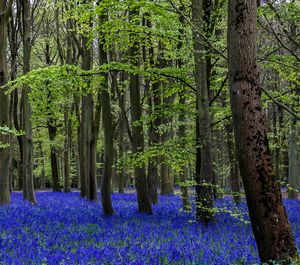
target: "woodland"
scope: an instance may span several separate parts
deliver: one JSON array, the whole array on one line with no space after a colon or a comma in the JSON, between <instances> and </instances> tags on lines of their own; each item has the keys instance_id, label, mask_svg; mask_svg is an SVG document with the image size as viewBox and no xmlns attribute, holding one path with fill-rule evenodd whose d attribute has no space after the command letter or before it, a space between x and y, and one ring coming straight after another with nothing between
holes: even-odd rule
<instances>
[{"instance_id":1,"label":"woodland","mask_svg":"<svg viewBox=\"0 0 300 265\"><path fill-rule=\"evenodd\" d=\"M299 199L300 175L300 4L298 0L25 0L0 0L0 265L124 264L220 265L241 264L300 264L300 203Z\"/></svg>"}]
</instances>

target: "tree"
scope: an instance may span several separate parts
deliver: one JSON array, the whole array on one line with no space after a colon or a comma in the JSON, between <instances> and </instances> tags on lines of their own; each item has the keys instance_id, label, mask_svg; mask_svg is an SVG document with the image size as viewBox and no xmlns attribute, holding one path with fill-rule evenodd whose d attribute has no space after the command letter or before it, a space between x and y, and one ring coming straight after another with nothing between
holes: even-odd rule
<instances>
[{"instance_id":1,"label":"tree","mask_svg":"<svg viewBox=\"0 0 300 265\"><path fill-rule=\"evenodd\" d=\"M96 201L97 199L96 165L96 152L97 136L93 133L97 132L94 129L96 125L99 121L100 115L95 115L94 111L95 105L93 95L91 89L91 80L86 80L85 88L83 86L83 94L81 104L82 112L81 110L80 127L80 142L79 146L80 150L80 175L81 193L81 197L86 197L92 201ZM84 34L81 34L81 45L77 48L79 48L82 61L81 66L83 70L92 70L93 59L92 48L89 42L88 32L84 32ZM88 30L91 26L90 16L84 25L83 23L81 26L86 25ZM83 5L89 8L90 6L87 1L83 1ZM96 104L96 106L100 107L100 104ZM94 120L97 116L98 120Z\"/></svg>"},{"instance_id":2,"label":"tree","mask_svg":"<svg viewBox=\"0 0 300 265\"><path fill-rule=\"evenodd\" d=\"M25 85L22 90L21 103L22 120L21 121L21 129L24 130L25 134L23 137L22 149L23 149L21 153L23 157L21 158L23 169L22 168L23 179L23 198L28 201L32 203L36 203L36 199L34 193L33 168L33 152L32 129L32 120L31 122L32 112L31 107L29 99L30 87ZM31 45L31 5L30 0L21 0L22 7L23 37L23 73L25 74L30 71Z\"/></svg>"},{"instance_id":3,"label":"tree","mask_svg":"<svg viewBox=\"0 0 300 265\"><path fill-rule=\"evenodd\" d=\"M113 150L114 152L113 143L113 119L111 111L111 100L110 93L108 85L108 73L103 73L103 86L101 89L101 95L102 115L104 134L104 164L103 175L101 179L101 195L102 207L105 215L112 215L114 212L111 199L111 185L113 165ZM99 45L99 65L107 64L107 53L105 49L104 42L104 37L102 32L100 32ZM100 23L103 23L107 18L106 9L100 15Z\"/></svg>"},{"instance_id":4,"label":"tree","mask_svg":"<svg viewBox=\"0 0 300 265\"><path fill-rule=\"evenodd\" d=\"M228 43L229 77L231 104L235 137L241 174L244 185L252 227L257 244L261 262L268 262L271 260L286 260L291 257L292 259L297 255L297 251L282 201L279 182L273 169L271 156L269 148L265 124L265 119L261 103L261 89L258 82L257 51L256 39L257 35L256 23L257 21L257 0L244 1L238 0L229 0Z\"/></svg>"},{"instance_id":5,"label":"tree","mask_svg":"<svg viewBox=\"0 0 300 265\"><path fill-rule=\"evenodd\" d=\"M205 22L204 17L209 15L211 7L208 3L205 4L203 0L192 0L192 14L194 26L193 30L194 48L195 72L196 91L197 111L197 117L198 121L196 126L199 134L198 139L200 146L201 156L197 155L197 162L199 168L199 172L196 172L196 176L195 176L197 184L196 189L197 219L207 224L208 222L212 220L213 215L212 211L213 203L213 186L212 188L213 178L212 158L211 149L211 122L209 106L209 102L207 72L207 58L204 35L207 30L208 25Z\"/></svg>"},{"instance_id":6,"label":"tree","mask_svg":"<svg viewBox=\"0 0 300 265\"><path fill-rule=\"evenodd\" d=\"M132 148L133 154L138 154L144 151L144 142L143 127L141 123L142 114L142 110L140 100L140 83L139 76L133 72L130 76L129 86L130 94L131 117L132 131ZM145 165L136 165L134 169L136 187L138 199L138 210L143 213L152 214L152 207L149 195L147 184L147 179L146 174ZM136 35L132 33L132 37L136 40L131 44L129 53L131 58L131 63L134 65L138 65L139 46ZM132 21L137 21L137 17L139 16L139 12L136 7L132 7L132 8L129 12L129 19Z\"/></svg>"},{"instance_id":7,"label":"tree","mask_svg":"<svg viewBox=\"0 0 300 265\"><path fill-rule=\"evenodd\" d=\"M9 176L10 155L10 151L8 146L10 142L9 134L4 131L8 129L9 121L9 97L5 94L5 90L0 89L0 205L10 203ZM1 1L0 4L0 87L4 86L7 82L7 60L6 56L7 40L7 29L9 16L11 12L13 1L11 0L9 1Z\"/></svg>"}]
</instances>

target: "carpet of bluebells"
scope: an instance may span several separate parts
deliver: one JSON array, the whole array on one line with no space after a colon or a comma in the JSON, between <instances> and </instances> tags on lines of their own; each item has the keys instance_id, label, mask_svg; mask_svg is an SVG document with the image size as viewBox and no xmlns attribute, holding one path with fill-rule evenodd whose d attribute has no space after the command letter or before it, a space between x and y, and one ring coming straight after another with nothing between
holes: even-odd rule
<instances>
[{"instance_id":1,"label":"carpet of bluebells","mask_svg":"<svg viewBox=\"0 0 300 265\"><path fill-rule=\"evenodd\" d=\"M22 195L18 193L13 193L11 205L0 208L0 264L31 264L54 264L81 264L85 265L94 264L121 264L125 265L134 264L138 265L147 264L196 264L216 264L220 265L235 264L258 264L258 258L256 246L248 221L247 209L244 201L237 210L229 198L217 201L216 205L220 209L216 216L215 222L208 227L204 227L194 222L194 212L189 213L180 210L181 203L180 196L160 197L160 204L154 207L154 214L150 216L137 213L136 194L113 194L113 199L116 215L112 217L103 216L100 203L91 203L79 198L79 194L75 192L68 194L44 192L37 193L38 205L31 205L22 201ZM300 201L292 201L286 200L285 203L298 245L300 247Z\"/></svg>"}]
</instances>

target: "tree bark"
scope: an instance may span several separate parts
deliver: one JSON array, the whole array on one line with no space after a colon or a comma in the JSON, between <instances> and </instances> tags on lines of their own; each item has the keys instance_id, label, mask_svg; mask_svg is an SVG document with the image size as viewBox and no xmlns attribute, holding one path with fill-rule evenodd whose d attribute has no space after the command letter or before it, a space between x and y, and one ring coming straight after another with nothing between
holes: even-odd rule
<instances>
[{"instance_id":1,"label":"tree bark","mask_svg":"<svg viewBox=\"0 0 300 265\"><path fill-rule=\"evenodd\" d=\"M140 99L140 83L139 76L135 74L130 74L129 88L130 92L131 119L132 131L132 150L134 155L138 155L140 153L144 151L144 143L143 126L140 122L142 117L142 111ZM136 190L137 190L138 204L138 211L142 213L152 214L152 206L149 195L147 184L147 179L146 174L145 165L136 165L134 169ZM139 44L136 39L136 36L132 35L135 40L131 46L129 51L132 65L138 65L139 48ZM139 12L137 9L129 10L129 17L130 21L136 20L137 17L139 17Z\"/></svg>"},{"instance_id":2,"label":"tree bark","mask_svg":"<svg viewBox=\"0 0 300 265\"><path fill-rule=\"evenodd\" d=\"M186 148L186 112L185 108L186 102L186 94L185 87L181 85L181 89L179 93L179 101L180 107L179 122L180 124L178 133L180 138L181 148L184 149ZM183 209L186 210L190 210L190 206L188 186L184 183L188 180L188 169L187 165L183 165L180 172L181 192ZM184 31L185 19L183 15L180 15L179 19L181 26L181 27L179 31L179 39L180 41L177 46L178 51L181 52L181 51L183 44ZM183 63L181 59L178 59L177 63L178 69L182 68ZM184 9L184 5L180 5L180 9L183 13Z\"/></svg>"},{"instance_id":3,"label":"tree bark","mask_svg":"<svg viewBox=\"0 0 300 265\"><path fill-rule=\"evenodd\" d=\"M200 186L195 190L200 194L196 195L198 199L197 204L196 218L206 224L212 220L213 216L212 208L213 206L213 170L212 165L211 142L211 122L209 106L208 84L207 79L207 64L206 51L204 39L200 32L205 32L207 29L204 22L204 18L208 11L211 7L203 4L206 1L200 0L192 0L192 15L195 28L193 33L194 43L195 74L196 87L197 91L196 97L197 97L198 116L199 122L199 138L201 153L200 176L197 176L198 181L197 185Z\"/></svg>"},{"instance_id":4,"label":"tree bark","mask_svg":"<svg viewBox=\"0 0 300 265\"><path fill-rule=\"evenodd\" d=\"M152 93L149 93L148 98L148 103L150 111L154 113L154 121L151 121L149 128L149 146L154 147L159 144L160 136L158 131L160 123L160 117L157 117L159 110L161 101L160 98L160 86L159 82L153 82L152 85ZM147 182L149 190L149 195L152 203L157 205L158 201L158 191L157 193L158 178L159 176L158 171L159 157L149 158L148 167L148 171Z\"/></svg>"},{"instance_id":5,"label":"tree bark","mask_svg":"<svg viewBox=\"0 0 300 265\"><path fill-rule=\"evenodd\" d=\"M121 94L118 87L117 75L116 73L112 73L112 87L115 87L115 90L117 94L118 102L120 111L118 116L119 120L118 125L118 139L119 145L118 143L119 148L118 153L118 160L122 159L124 154L125 148L125 141L124 137L125 129L125 122L123 113L122 109L124 109L125 99L125 92ZM120 193L124 193L125 181L125 176L126 174L124 165L118 165L118 171L119 169L118 176L118 192Z\"/></svg>"},{"instance_id":6,"label":"tree bark","mask_svg":"<svg viewBox=\"0 0 300 265\"><path fill-rule=\"evenodd\" d=\"M228 154L230 165L230 182L231 190L233 194L233 198L235 203L238 204L240 203L240 179L238 163L237 158L238 160L236 149L234 145L233 132L233 126L234 125L230 124L226 126L227 134L227 142Z\"/></svg>"},{"instance_id":7,"label":"tree bark","mask_svg":"<svg viewBox=\"0 0 300 265\"><path fill-rule=\"evenodd\" d=\"M23 198L28 201L32 203L36 203L36 200L34 192L33 165L33 152L32 129L32 123L31 119L32 113L31 105L29 99L30 87L24 86L22 90L21 101L21 113L22 111L21 129L25 131L25 135L23 137L22 146L23 150L22 153L23 157L21 160L23 164L22 175L23 173ZM30 0L21 0L22 6L23 35L23 73L25 74L30 71L31 45L31 5Z\"/></svg>"},{"instance_id":8,"label":"tree bark","mask_svg":"<svg viewBox=\"0 0 300 265\"><path fill-rule=\"evenodd\" d=\"M102 75L104 79L103 84L101 88L101 95L102 115L104 135L104 162L103 175L101 181L101 199L103 211L105 215L110 215L114 214L114 211L111 199L111 195L112 187L111 187L113 168L113 155L114 151L113 142L113 119L111 111L111 98L109 89L108 84L108 73L105 73ZM107 56L108 56L104 46L102 32L99 41L99 65L107 64L108 60ZM107 18L106 9L100 16L100 23L105 21Z\"/></svg>"},{"instance_id":9,"label":"tree bark","mask_svg":"<svg viewBox=\"0 0 300 265\"><path fill-rule=\"evenodd\" d=\"M10 138L8 134L1 133L0 129L0 205L6 204L10 203L11 198L10 195L9 185L10 151L8 146L10 142ZM6 57L7 41L7 27L11 6L12 3L8 3L8 6L6 5L6 1L1 1L0 4L0 86L4 86L7 82L7 61ZM0 89L0 127L9 127L9 97L5 93L5 89ZM1 145L5 145L6 147L1 147Z\"/></svg>"},{"instance_id":10,"label":"tree bark","mask_svg":"<svg viewBox=\"0 0 300 265\"><path fill-rule=\"evenodd\" d=\"M289 187L288 198L291 199L297 199L298 195L298 190L297 192L299 182L298 177L299 172L298 151L298 141L297 143L298 137L298 131L297 122L294 118L291 125L291 132L289 148L289 173L288 177L289 183Z\"/></svg>"},{"instance_id":11,"label":"tree bark","mask_svg":"<svg viewBox=\"0 0 300 265\"><path fill-rule=\"evenodd\" d=\"M64 192L70 192L70 169L71 151L71 147L72 127L72 121L69 116L69 114L70 110L68 106L65 109L64 117L65 129L65 134L64 153Z\"/></svg>"},{"instance_id":12,"label":"tree bark","mask_svg":"<svg viewBox=\"0 0 300 265\"><path fill-rule=\"evenodd\" d=\"M52 119L50 119L47 126L48 128L49 137L50 143L50 154L51 166L52 186L52 190L55 192L59 192L61 191L60 184L60 180L58 164L58 151L55 145L54 141L56 137L57 129Z\"/></svg>"},{"instance_id":13,"label":"tree bark","mask_svg":"<svg viewBox=\"0 0 300 265\"><path fill-rule=\"evenodd\" d=\"M229 78L231 105L236 144L239 157L239 163L247 201L253 232L256 240L261 262L270 262L270 260L285 260L296 257L297 251L291 230L282 201L279 182L273 169L271 156L269 148L265 124L265 119L261 102L261 94L258 82L258 71L256 59L257 55L257 47L256 43L257 31L256 27L257 17L257 5L256 0L243 1L241 0L229 0L228 42L229 62Z\"/></svg>"},{"instance_id":14,"label":"tree bark","mask_svg":"<svg viewBox=\"0 0 300 265\"><path fill-rule=\"evenodd\" d=\"M80 123L80 145L79 143L80 151L80 175L81 191L80 193L81 197L86 197L92 201L97 201L97 193L96 170L96 146L95 135L93 135L94 125L94 101L92 93L89 91L82 91L86 94L82 98L82 107ZM81 37L82 43L81 51L82 65L82 69L86 70L90 70L92 67L92 51L90 47L88 47L88 38L84 36ZM90 83L87 79L87 90L89 89Z\"/></svg>"}]
</instances>

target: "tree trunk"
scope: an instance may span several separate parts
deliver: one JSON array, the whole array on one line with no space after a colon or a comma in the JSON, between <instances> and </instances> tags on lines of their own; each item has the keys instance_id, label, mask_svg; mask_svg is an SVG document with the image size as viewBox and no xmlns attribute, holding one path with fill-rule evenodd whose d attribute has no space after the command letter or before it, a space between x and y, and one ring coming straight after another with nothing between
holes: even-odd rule
<instances>
[{"instance_id":1,"label":"tree trunk","mask_svg":"<svg viewBox=\"0 0 300 265\"><path fill-rule=\"evenodd\" d=\"M64 192L70 192L70 166L71 148L72 126L72 121L69 116L69 111L71 110L67 107L66 107L64 115L65 130L65 134L64 153Z\"/></svg>"},{"instance_id":2,"label":"tree trunk","mask_svg":"<svg viewBox=\"0 0 300 265\"><path fill-rule=\"evenodd\" d=\"M150 123L149 128L149 146L154 147L159 144L160 136L157 130L160 123L160 117L157 117L159 111L160 103L160 86L159 82L154 82L156 83L152 83L152 88L153 96L149 92L148 98L148 102L150 111L153 111L155 119ZM158 194L157 190L158 180L158 163L159 157L149 158L147 182L149 190L149 195L152 203L157 205L158 201Z\"/></svg>"},{"instance_id":3,"label":"tree trunk","mask_svg":"<svg viewBox=\"0 0 300 265\"><path fill-rule=\"evenodd\" d=\"M119 122L118 126L119 132L119 149L118 156L119 160L123 158L125 146L124 141L125 126L124 116L122 110L124 107L124 103L125 95L121 95L118 91L117 82L117 77L115 73L112 73L112 81L115 82L116 89L118 96L118 101L120 110L119 115ZM119 172L118 173L118 192L120 193L124 193L125 179L125 169L124 165L122 165L118 167Z\"/></svg>"},{"instance_id":4,"label":"tree trunk","mask_svg":"<svg viewBox=\"0 0 300 265\"><path fill-rule=\"evenodd\" d=\"M185 185L186 180L187 182L188 176L188 170L187 165L185 165L181 168L180 177L180 181L182 182L181 187L182 201L183 209L188 210L190 210L190 206L188 190L188 186ZM183 107L179 116L179 124L180 122L179 130L179 134L181 146L182 149L186 148L186 138L185 140L186 134L186 128L185 124L186 120L185 110ZM185 94L182 90L179 94L179 102L182 108L185 104Z\"/></svg>"},{"instance_id":5,"label":"tree trunk","mask_svg":"<svg viewBox=\"0 0 300 265\"><path fill-rule=\"evenodd\" d=\"M230 124L226 126L227 134L227 142L228 154L230 165L230 184L233 197L235 203L238 204L240 203L240 180L238 163L237 158L238 160L236 149L234 146L233 132L233 128L232 124Z\"/></svg>"},{"instance_id":6,"label":"tree trunk","mask_svg":"<svg viewBox=\"0 0 300 265\"><path fill-rule=\"evenodd\" d=\"M153 115L153 120L150 120L149 124L148 135L149 140L148 142L149 148L155 148L159 143L160 137L158 131L161 119L158 116L161 101L160 98L160 82L154 81L152 83L150 78L146 78L144 82L145 91L148 103L148 111L149 115ZM148 185L149 194L152 204L158 204L158 193L157 189L158 183L158 170L159 160L158 156L148 158L147 186ZM154 55L155 57L154 49L154 45L151 45L148 50L146 45L143 45L143 58L144 64L148 65L151 67L155 67L155 62ZM151 14L145 13L143 19L143 26L147 27L151 30L152 26L151 20L147 19ZM151 43L150 34L147 42Z\"/></svg>"},{"instance_id":7,"label":"tree trunk","mask_svg":"<svg viewBox=\"0 0 300 265\"><path fill-rule=\"evenodd\" d=\"M199 188L197 189L199 201L198 202L196 215L197 219L206 224L212 220L213 216L212 208L213 206L213 170L212 165L211 142L211 121L209 107L208 82L207 81L207 60L205 56L206 48L205 50L204 39L199 32L205 32L206 28L203 21L207 11L211 7L204 6L204 0L192 0L192 14L195 27L193 34L194 42L195 75L197 94L197 98L199 126L199 137L201 152L201 157L200 176L198 177L199 183Z\"/></svg>"},{"instance_id":8,"label":"tree trunk","mask_svg":"<svg viewBox=\"0 0 300 265\"><path fill-rule=\"evenodd\" d=\"M51 166L52 186L52 190L55 192L60 192L61 190L60 185L60 181L58 163L58 151L53 141L55 140L57 131L57 127L53 124L53 122L51 118L50 121L48 123L48 129L50 144L50 152Z\"/></svg>"},{"instance_id":9,"label":"tree trunk","mask_svg":"<svg viewBox=\"0 0 300 265\"><path fill-rule=\"evenodd\" d=\"M134 155L138 155L140 153L144 151L144 143L143 126L140 122L142 117L142 111L140 99L140 83L139 76L135 74L130 74L130 80L129 84L130 96L131 116L132 132L132 150ZM147 184L147 179L146 174L145 165L136 165L134 169L135 177L135 183L137 192L138 202L138 210L143 213L152 214L152 207L149 195ZM131 62L134 65L138 65L139 43L135 40L130 48L130 52ZM139 14L138 10L134 9L129 11L129 16L131 21L134 20L136 21ZM136 39L136 36L132 36L132 37Z\"/></svg>"},{"instance_id":10,"label":"tree trunk","mask_svg":"<svg viewBox=\"0 0 300 265\"><path fill-rule=\"evenodd\" d=\"M179 115L179 124L180 124L178 133L180 138L181 147L182 149L186 148L186 124L185 126L186 120L185 106L186 104L186 94L185 87L181 85L181 89L179 93L180 114ZM180 175L181 189L182 203L184 211L185 210L190 210L190 205L188 187L185 183L188 179L188 169L187 165L183 165L181 169ZM181 26L180 30L179 31L179 39L180 41L177 46L179 52L182 52L181 51L183 44L184 31L185 19L183 15L180 15L179 19ZM182 68L183 63L181 59L177 60L177 65L179 69ZM181 11L184 12L184 5L181 5L180 8Z\"/></svg>"},{"instance_id":11,"label":"tree trunk","mask_svg":"<svg viewBox=\"0 0 300 265\"><path fill-rule=\"evenodd\" d=\"M298 131L297 122L294 118L291 125L291 132L289 148L289 176L288 174L289 185L288 198L293 199L297 199L298 195L298 191L297 190L299 182L298 177L299 173L299 169L298 152L298 141L297 143L298 137Z\"/></svg>"},{"instance_id":12,"label":"tree trunk","mask_svg":"<svg viewBox=\"0 0 300 265\"><path fill-rule=\"evenodd\" d=\"M10 152L9 147L5 146L10 144L9 134L2 134L0 128L0 205L10 203L9 176L9 172ZM7 61L6 57L7 39L7 25L12 3L9 2L7 7L6 5L6 1L1 1L0 4L0 87L5 85L7 82ZM9 97L5 94L5 90L0 89L0 127L9 127Z\"/></svg>"},{"instance_id":13,"label":"tree trunk","mask_svg":"<svg viewBox=\"0 0 300 265\"><path fill-rule=\"evenodd\" d=\"M87 94L82 97L82 107L80 123L80 167L81 197L86 197L92 201L97 201L97 192L96 169L96 139L94 134L93 136L94 125L94 102L92 93L85 91L83 91ZM90 47L88 47L88 38L83 36L82 37L82 48L81 52L82 62L82 69L86 70L90 70L92 67L92 51ZM87 89L90 85L89 79L87 80Z\"/></svg>"},{"instance_id":14,"label":"tree trunk","mask_svg":"<svg viewBox=\"0 0 300 265\"><path fill-rule=\"evenodd\" d=\"M160 136L160 141L162 145L166 142L171 139L172 135L171 125L172 123L172 118L169 112L169 110L174 102L175 98L175 94L170 96L166 96L162 95L163 99L163 104L159 106L162 107L162 111L160 120L161 124L165 126L166 128ZM160 160L161 165L160 169L161 185L161 195L174 195L174 177L170 166L166 160L165 156L161 156ZM171 65L171 63L168 63L165 58L160 55L158 59L160 68L164 68ZM168 86L164 82L160 82L163 90L165 86ZM160 44L159 45L160 54L162 53L162 48Z\"/></svg>"},{"instance_id":15,"label":"tree trunk","mask_svg":"<svg viewBox=\"0 0 300 265\"><path fill-rule=\"evenodd\" d=\"M114 151L113 142L114 137L113 126L113 119L111 111L111 100L110 93L108 85L108 74L104 72L103 76L104 78L103 85L101 88L101 97L102 113L104 136L104 164L103 175L101 179L101 197L102 207L105 215L110 215L114 214L114 211L111 199L111 195L112 187L111 187L113 168L113 155ZM108 60L103 41L103 36L100 36L99 41L99 61L100 65L107 64ZM107 16L104 10L103 13L100 17L100 21L103 22L105 21Z\"/></svg>"},{"instance_id":16,"label":"tree trunk","mask_svg":"<svg viewBox=\"0 0 300 265\"><path fill-rule=\"evenodd\" d=\"M229 59L229 79L231 102L231 106L233 117L233 122L242 180L243 180L253 232L256 240L261 262L268 262L272 260L278 261L296 257L297 251L291 230L283 204L280 189L280 185L273 169L265 125L265 119L261 102L261 91L258 82L258 71L256 59L257 47L256 43L257 31L256 27L257 19L257 5L256 0L243 1L239 0L229 0L229 7L228 43Z\"/></svg>"},{"instance_id":17,"label":"tree trunk","mask_svg":"<svg viewBox=\"0 0 300 265\"><path fill-rule=\"evenodd\" d=\"M32 123L31 118L32 114L31 105L29 99L30 87L24 86L22 90L21 103L22 120L21 121L21 129L26 132L23 137L22 152L23 157L22 159L23 167L22 171L23 177L23 198L28 201L32 203L36 203L36 199L34 193L33 166L33 152L32 129ZM31 5L30 0L22 0L22 9L23 31L23 73L25 74L29 72L30 70L31 44Z\"/></svg>"},{"instance_id":18,"label":"tree trunk","mask_svg":"<svg viewBox=\"0 0 300 265\"><path fill-rule=\"evenodd\" d=\"M299 173L298 148L298 131L297 120L294 118L292 119L291 130L289 149L289 158L288 175L289 185L290 189L288 193L288 197L291 199L295 199L298 197L299 177L298 179ZM292 37L293 38L297 38L297 27L296 23L292 20L290 27L290 33ZM292 44L291 50L295 53L297 53L298 48L297 44L293 43ZM298 99L295 103L299 106L300 87L296 84L294 85L297 86L298 90L297 89ZM291 1L295 4L295 0Z\"/></svg>"}]
</instances>

